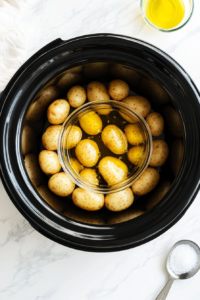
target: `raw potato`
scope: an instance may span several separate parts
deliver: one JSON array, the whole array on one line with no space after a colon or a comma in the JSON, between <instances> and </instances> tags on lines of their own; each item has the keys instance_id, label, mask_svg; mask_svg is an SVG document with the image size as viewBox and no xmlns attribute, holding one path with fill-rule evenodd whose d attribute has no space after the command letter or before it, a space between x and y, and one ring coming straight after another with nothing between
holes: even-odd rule
<instances>
[{"instance_id":1,"label":"raw potato","mask_svg":"<svg viewBox=\"0 0 200 300\"><path fill-rule=\"evenodd\" d=\"M151 159L149 165L153 167L159 167L163 165L166 161L168 157L169 153L169 148L166 142L162 140L154 140L153 143L153 149Z\"/></svg>"},{"instance_id":2,"label":"raw potato","mask_svg":"<svg viewBox=\"0 0 200 300\"><path fill-rule=\"evenodd\" d=\"M69 102L70 106L74 107L72 108L77 108L85 103L86 99L86 93L85 89L81 86L75 85L77 86L74 86L69 90L67 94L67 98Z\"/></svg>"},{"instance_id":3,"label":"raw potato","mask_svg":"<svg viewBox=\"0 0 200 300\"><path fill-rule=\"evenodd\" d=\"M84 68L84 72L86 76L86 77L91 78L95 78L100 77L106 74L108 71L109 64L105 62L98 62L94 63L91 63L85 66Z\"/></svg>"},{"instance_id":4,"label":"raw potato","mask_svg":"<svg viewBox=\"0 0 200 300\"><path fill-rule=\"evenodd\" d=\"M49 150L44 150L40 152L39 157L39 161L40 167L43 172L48 175L52 175L57 173L60 172L61 168L61 166L57 153L54 152Z\"/></svg>"},{"instance_id":5,"label":"raw potato","mask_svg":"<svg viewBox=\"0 0 200 300\"><path fill-rule=\"evenodd\" d=\"M114 157L109 156L102 158L99 164L99 171L102 176L106 182L110 185L113 185L118 183L126 179L127 179L128 173L128 168L126 164L119 159Z\"/></svg>"},{"instance_id":6,"label":"raw potato","mask_svg":"<svg viewBox=\"0 0 200 300\"><path fill-rule=\"evenodd\" d=\"M169 180L165 179L161 182L159 182L159 183L155 190L154 190L152 194L148 199L145 206L148 211L150 209L158 203L167 193L170 189L171 185L171 182Z\"/></svg>"},{"instance_id":7,"label":"raw potato","mask_svg":"<svg viewBox=\"0 0 200 300\"><path fill-rule=\"evenodd\" d=\"M106 147L108 147L110 151L111 151L116 154L123 154L127 151L128 147L128 144L126 136L122 130L115 125L107 125L103 130L101 136L101 138Z\"/></svg>"},{"instance_id":8,"label":"raw potato","mask_svg":"<svg viewBox=\"0 0 200 300\"><path fill-rule=\"evenodd\" d=\"M22 154L25 155L30 152L33 148L36 142L36 136L33 130L27 125L26 124L23 128L22 133L22 138L21 142Z\"/></svg>"},{"instance_id":9,"label":"raw potato","mask_svg":"<svg viewBox=\"0 0 200 300\"><path fill-rule=\"evenodd\" d=\"M110 216L109 217L107 223L110 224L116 224L125 222L133 219L145 213L141 210L136 208L131 207L127 209L127 210L119 212L116 212Z\"/></svg>"},{"instance_id":10,"label":"raw potato","mask_svg":"<svg viewBox=\"0 0 200 300\"><path fill-rule=\"evenodd\" d=\"M77 206L85 210L90 211L94 211L98 210L102 208L104 204L104 196L103 194L99 194L88 191L81 188L76 188L73 192L72 197L73 203Z\"/></svg>"},{"instance_id":11,"label":"raw potato","mask_svg":"<svg viewBox=\"0 0 200 300\"><path fill-rule=\"evenodd\" d=\"M42 136L42 143L44 147L48 150L57 150L57 146L58 138L60 131L62 127L62 125L53 125L49 127L48 127Z\"/></svg>"},{"instance_id":12,"label":"raw potato","mask_svg":"<svg viewBox=\"0 0 200 300\"><path fill-rule=\"evenodd\" d=\"M144 195L150 192L155 188L158 183L160 179L160 175L156 169L149 167L148 167L143 174L132 186L132 190L134 194L139 195L139 196Z\"/></svg>"},{"instance_id":13,"label":"raw potato","mask_svg":"<svg viewBox=\"0 0 200 300\"><path fill-rule=\"evenodd\" d=\"M134 196L132 190L129 188L126 189L116 193L111 194L107 194L105 198L105 204L106 208L112 211L116 211L115 212L124 210L131 206L134 200Z\"/></svg>"},{"instance_id":14,"label":"raw potato","mask_svg":"<svg viewBox=\"0 0 200 300\"><path fill-rule=\"evenodd\" d=\"M146 121L149 126L152 136L156 136L156 137L161 135L164 129L164 121L163 117L158 113L154 112L152 113L151 113L147 116Z\"/></svg>"},{"instance_id":15,"label":"raw potato","mask_svg":"<svg viewBox=\"0 0 200 300\"><path fill-rule=\"evenodd\" d=\"M80 173L84 168L77 159L73 158L70 159L70 160L72 168L76 171L74 172Z\"/></svg>"},{"instance_id":16,"label":"raw potato","mask_svg":"<svg viewBox=\"0 0 200 300\"><path fill-rule=\"evenodd\" d=\"M94 82L90 82L87 87L87 93L88 101L90 102L100 100L110 100L110 97L107 90L106 86L102 83L97 81L92 81ZM99 114L104 115L108 115L111 111L111 106L109 105L107 105L105 106L109 108L104 108L96 110Z\"/></svg>"},{"instance_id":17,"label":"raw potato","mask_svg":"<svg viewBox=\"0 0 200 300\"><path fill-rule=\"evenodd\" d=\"M132 164L136 165L141 164L142 160L143 162L144 154L144 146L135 146L135 147L130 148L127 154L128 159Z\"/></svg>"},{"instance_id":18,"label":"raw potato","mask_svg":"<svg viewBox=\"0 0 200 300\"><path fill-rule=\"evenodd\" d=\"M149 101L144 97L137 95L132 95L134 96L130 96L123 100L122 102L128 105L142 115L143 118L147 118L145 117L150 113L151 109L151 105ZM137 120L136 121L137 123Z\"/></svg>"},{"instance_id":19,"label":"raw potato","mask_svg":"<svg viewBox=\"0 0 200 300\"><path fill-rule=\"evenodd\" d=\"M89 111L91 112L86 113L82 116L80 117L79 122L82 129L89 135L96 135L100 133L102 131L102 127L103 127L102 121L98 114L94 111Z\"/></svg>"},{"instance_id":20,"label":"raw potato","mask_svg":"<svg viewBox=\"0 0 200 300\"><path fill-rule=\"evenodd\" d=\"M26 170L31 181L34 186L37 187L42 183L43 175L40 168L38 161L38 157L34 154L27 154L24 161Z\"/></svg>"},{"instance_id":21,"label":"raw potato","mask_svg":"<svg viewBox=\"0 0 200 300\"><path fill-rule=\"evenodd\" d=\"M95 170L94 169L86 168L80 172L80 176L85 180L90 183L93 184L99 185L99 181L98 176Z\"/></svg>"},{"instance_id":22,"label":"raw potato","mask_svg":"<svg viewBox=\"0 0 200 300\"><path fill-rule=\"evenodd\" d=\"M140 128L140 125L136 123L134 124L128 124L125 128L124 130L128 141L131 145L138 145L144 143L144 139Z\"/></svg>"},{"instance_id":23,"label":"raw potato","mask_svg":"<svg viewBox=\"0 0 200 300\"><path fill-rule=\"evenodd\" d=\"M42 185L36 188L38 192L47 203L57 211L59 212L63 212L65 208L64 202L58 197L52 193L46 185Z\"/></svg>"},{"instance_id":24,"label":"raw potato","mask_svg":"<svg viewBox=\"0 0 200 300\"><path fill-rule=\"evenodd\" d=\"M124 81L119 79L115 79L117 80L114 80L109 83L108 90L109 95L115 100L122 100L128 96L130 91L129 85Z\"/></svg>"},{"instance_id":25,"label":"raw potato","mask_svg":"<svg viewBox=\"0 0 200 300\"><path fill-rule=\"evenodd\" d=\"M75 153L77 158L80 162L83 165L87 167L93 167L98 161L100 156L100 152L97 143L94 141L89 139L85 139L81 141L78 144L75 149Z\"/></svg>"},{"instance_id":26,"label":"raw potato","mask_svg":"<svg viewBox=\"0 0 200 300\"><path fill-rule=\"evenodd\" d=\"M65 197L71 194L75 188L75 183L63 172L56 174L51 177L48 182L48 186L51 191L55 194L61 197Z\"/></svg>"},{"instance_id":27,"label":"raw potato","mask_svg":"<svg viewBox=\"0 0 200 300\"><path fill-rule=\"evenodd\" d=\"M82 131L79 126L73 125L72 129L70 126L69 128L66 132L66 136L69 129L70 131L68 137L67 136L66 146L67 149L71 149L77 146L77 145L80 141L82 138Z\"/></svg>"},{"instance_id":28,"label":"raw potato","mask_svg":"<svg viewBox=\"0 0 200 300\"><path fill-rule=\"evenodd\" d=\"M163 110L163 116L165 120L166 126L170 132L172 136L179 138L182 138L183 136L183 130L182 121L180 116L178 112L171 106L166 106Z\"/></svg>"},{"instance_id":29,"label":"raw potato","mask_svg":"<svg viewBox=\"0 0 200 300\"><path fill-rule=\"evenodd\" d=\"M28 110L26 117L26 121L34 121L34 122L38 121L42 118L43 114L49 105L59 96L60 92L60 91L57 87L53 86L51 86L41 92L37 97L36 101L33 103L31 105Z\"/></svg>"},{"instance_id":30,"label":"raw potato","mask_svg":"<svg viewBox=\"0 0 200 300\"><path fill-rule=\"evenodd\" d=\"M58 82L57 85L60 89L68 89L72 86L81 82L82 80L82 76L79 74L75 72L73 73L72 71L68 72L68 71L64 73Z\"/></svg>"},{"instance_id":31,"label":"raw potato","mask_svg":"<svg viewBox=\"0 0 200 300\"><path fill-rule=\"evenodd\" d=\"M48 107L47 112L47 118L50 123L56 125L63 123L69 114L70 109L70 105L69 104L66 100L62 99L57 99L59 100L56 100Z\"/></svg>"}]
</instances>

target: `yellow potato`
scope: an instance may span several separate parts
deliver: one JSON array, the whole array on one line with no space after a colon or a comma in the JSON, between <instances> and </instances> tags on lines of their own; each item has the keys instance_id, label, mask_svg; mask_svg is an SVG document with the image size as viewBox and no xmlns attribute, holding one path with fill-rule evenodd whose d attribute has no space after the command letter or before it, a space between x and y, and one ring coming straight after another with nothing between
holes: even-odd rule
<instances>
[{"instance_id":1,"label":"yellow potato","mask_svg":"<svg viewBox=\"0 0 200 300\"><path fill-rule=\"evenodd\" d=\"M153 167L158 167L163 165L166 161L168 157L169 153L169 148L166 142L162 140L154 140L153 143L153 149L151 159L149 165Z\"/></svg>"},{"instance_id":2,"label":"yellow potato","mask_svg":"<svg viewBox=\"0 0 200 300\"><path fill-rule=\"evenodd\" d=\"M82 131L79 126L73 125L72 129L70 126L67 130L65 134L67 135L68 130L70 130L68 137L67 136L66 147L67 149L71 149L77 146L77 145L80 141L82 138Z\"/></svg>"},{"instance_id":3,"label":"yellow potato","mask_svg":"<svg viewBox=\"0 0 200 300\"><path fill-rule=\"evenodd\" d=\"M56 100L48 107L47 112L47 118L50 123L56 125L63 123L69 114L70 109L70 105L69 104L66 100L62 99L57 99L59 100Z\"/></svg>"},{"instance_id":4,"label":"yellow potato","mask_svg":"<svg viewBox=\"0 0 200 300\"><path fill-rule=\"evenodd\" d=\"M95 170L94 169L86 168L80 172L80 175L83 179L92 184L94 184L98 185L99 183L98 175L97 174Z\"/></svg>"},{"instance_id":5,"label":"yellow potato","mask_svg":"<svg viewBox=\"0 0 200 300\"><path fill-rule=\"evenodd\" d=\"M85 77L91 78L95 78L100 77L106 74L108 71L109 64L105 62L94 62L96 63L91 63L85 66L84 67L84 74L87 76Z\"/></svg>"},{"instance_id":6,"label":"yellow potato","mask_svg":"<svg viewBox=\"0 0 200 300\"><path fill-rule=\"evenodd\" d=\"M124 99L122 102L128 105L142 115L143 118L147 118L145 117L150 113L151 109L151 105L149 101L144 97L137 95L132 95L134 96L130 96ZM137 123L137 120L136 121Z\"/></svg>"},{"instance_id":7,"label":"yellow potato","mask_svg":"<svg viewBox=\"0 0 200 300\"><path fill-rule=\"evenodd\" d=\"M124 130L128 141L131 145L138 145L143 143L144 141L144 137L143 137L141 129L139 124L135 123L136 124L128 124L125 128Z\"/></svg>"},{"instance_id":8,"label":"yellow potato","mask_svg":"<svg viewBox=\"0 0 200 300\"><path fill-rule=\"evenodd\" d=\"M94 211L98 210L102 208L104 204L104 196L103 194L99 194L88 191L81 188L76 188L73 192L72 197L73 203L77 206L85 210L90 211Z\"/></svg>"},{"instance_id":9,"label":"yellow potato","mask_svg":"<svg viewBox=\"0 0 200 300\"><path fill-rule=\"evenodd\" d=\"M68 89L72 86L81 82L82 80L82 76L79 74L75 72L73 72L69 70L70 71L65 72L60 79L57 84L57 86L61 89Z\"/></svg>"},{"instance_id":10,"label":"yellow potato","mask_svg":"<svg viewBox=\"0 0 200 300\"><path fill-rule=\"evenodd\" d=\"M112 194L107 194L105 198L105 204L106 208L112 211L116 211L115 212L124 210L131 206L134 200L134 196L132 190L129 188L126 189Z\"/></svg>"},{"instance_id":11,"label":"yellow potato","mask_svg":"<svg viewBox=\"0 0 200 300\"><path fill-rule=\"evenodd\" d=\"M132 190L134 194L139 195L144 195L150 192L155 188L158 183L160 179L160 175L156 169L149 167L148 167L143 174L132 186Z\"/></svg>"},{"instance_id":12,"label":"yellow potato","mask_svg":"<svg viewBox=\"0 0 200 300\"><path fill-rule=\"evenodd\" d=\"M78 173L80 173L84 168L79 162L77 159L73 158L70 159L70 160L72 168Z\"/></svg>"},{"instance_id":13,"label":"yellow potato","mask_svg":"<svg viewBox=\"0 0 200 300\"><path fill-rule=\"evenodd\" d=\"M90 82L87 87L87 93L88 101L90 102L100 100L110 100L110 97L107 90L106 86L102 83L97 81L92 81L94 82ZM96 110L99 114L104 115L108 115L111 111L111 106L109 105L105 105L109 108L104 108Z\"/></svg>"},{"instance_id":14,"label":"yellow potato","mask_svg":"<svg viewBox=\"0 0 200 300\"><path fill-rule=\"evenodd\" d=\"M69 102L70 106L74 107L72 108L77 108L85 103L86 99L86 93L85 89L81 86L75 85L77 86L74 86L69 90L67 94L67 98Z\"/></svg>"},{"instance_id":15,"label":"yellow potato","mask_svg":"<svg viewBox=\"0 0 200 300\"><path fill-rule=\"evenodd\" d=\"M48 127L42 136L42 143L44 147L48 150L57 150L57 143L59 134L62 127L62 125L53 125L49 127Z\"/></svg>"},{"instance_id":16,"label":"yellow potato","mask_svg":"<svg viewBox=\"0 0 200 300\"><path fill-rule=\"evenodd\" d=\"M111 151L116 154L123 154L127 151L128 147L128 144L126 136L122 130L115 125L107 125L103 130L101 136L101 138L103 142L109 149Z\"/></svg>"},{"instance_id":17,"label":"yellow potato","mask_svg":"<svg viewBox=\"0 0 200 300\"><path fill-rule=\"evenodd\" d=\"M107 156L102 159L101 160L99 164L99 171L102 176L104 179L109 185L113 185L118 183L126 179L127 179L128 173L128 168L126 164L119 159L114 157Z\"/></svg>"},{"instance_id":18,"label":"yellow potato","mask_svg":"<svg viewBox=\"0 0 200 300\"><path fill-rule=\"evenodd\" d=\"M114 80L109 83L108 90L109 95L115 100L122 100L128 96L130 91L129 85L124 81L119 79L115 79L117 80Z\"/></svg>"},{"instance_id":19,"label":"yellow potato","mask_svg":"<svg viewBox=\"0 0 200 300\"><path fill-rule=\"evenodd\" d=\"M61 172L61 173L56 174L51 177L48 182L48 186L51 191L55 194L61 197L65 197L71 194L75 188L75 183L69 178L65 172Z\"/></svg>"},{"instance_id":20,"label":"yellow potato","mask_svg":"<svg viewBox=\"0 0 200 300\"><path fill-rule=\"evenodd\" d=\"M102 121L98 114L97 115L95 111L91 111L87 113L80 117L79 122L81 127L87 134L91 135L95 135L99 134L102 130L103 125L102 122Z\"/></svg>"},{"instance_id":21,"label":"yellow potato","mask_svg":"<svg viewBox=\"0 0 200 300\"><path fill-rule=\"evenodd\" d=\"M75 153L77 158L80 162L82 164L87 167L93 167L98 161L100 156L100 152L97 143L92 140L88 139L83 139L85 140L80 141L76 147L75 149Z\"/></svg>"},{"instance_id":22,"label":"yellow potato","mask_svg":"<svg viewBox=\"0 0 200 300\"><path fill-rule=\"evenodd\" d=\"M128 159L132 164L136 165L140 164L143 160L144 156L144 147L142 146L136 146L129 149L129 150L127 154Z\"/></svg>"},{"instance_id":23,"label":"yellow potato","mask_svg":"<svg viewBox=\"0 0 200 300\"><path fill-rule=\"evenodd\" d=\"M57 153L54 152L49 150L44 150L40 152L39 157L39 164L41 169L45 174L52 175L57 173L61 170L61 166Z\"/></svg>"},{"instance_id":24,"label":"yellow potato","mask_svg":"<svg viewBox=\"0 0 200 300\"><path fill-rule=\"evenodd\" d=\"M31 181L34 186L36 187L40 185L42 183L43 175L40 168L38 161L38 157L36 155L32 154L26 154L25 159L24 161L26 170Z\"/></svg>"},{"instance_id":25,"label":"yellow potato","mask_svg":"<svg viewBox=\"0 0 200 300\"><path fill-rule=\"evenodd\" d=\"M163 117L158 113L155 112L151 113L147 116L146 121L149 126L152 136L160 136L162 133L164 129L164 121Z\"/></svg>"},{"instance_id":26,"label":"yellow potato","mask_svg":"<svg viewBox=\"0 0 200 300\"><path fill-rule=\"evenodd\" d=\"M65 208L65 204L63 200L62 200L58 197L52 193L46 185L42 185L36 188L38 192L47 203L53 208L57 211L59 212L63 212Z\"/></svg>"},{"instance_id":27,"label":"yellow potato","mask_svg":"<svg viewBox=\"0 0 200 300\"><path fill-rule=\"evenodd\" d=\"M22 138L21 142L22 154L25 155L30 152L33 148L36 142L36 136L34 131L27 125L26 124L23 128L22 133Z\"/></svg>"},{"instance_id":28,"label":"yellow potato","mask_svg":"<svg viewBox=\"0 0 200 300\"><path fill-rule=\"evenodd\" d=\"M29 121L34 121L34 122L38 121L42 118L43 114L49 105L59 96L60 92L60 91L57 87L53 86L49 87L44 90L36 97L35 102L33 102L29 108L27 113L26 116L26 120Z\"/></svg>"}]
</instances>

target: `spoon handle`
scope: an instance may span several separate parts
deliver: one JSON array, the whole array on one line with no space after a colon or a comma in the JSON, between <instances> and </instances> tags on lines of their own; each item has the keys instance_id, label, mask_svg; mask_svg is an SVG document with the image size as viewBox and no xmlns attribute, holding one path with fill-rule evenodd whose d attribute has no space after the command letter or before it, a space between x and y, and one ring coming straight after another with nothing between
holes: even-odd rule
<instances>
[{"instance_id":1,"label":"spoon handle","mask_svg":"<svg viewBox=\"0 0 200 300\"><path fill-rule=\"evenodd\" d=\"M167 283L160 293L156 299L157 300L164 300L166 299L172 285L174 280L173 278L169 278L168 282Z\"/></svg>"}]
</instances>

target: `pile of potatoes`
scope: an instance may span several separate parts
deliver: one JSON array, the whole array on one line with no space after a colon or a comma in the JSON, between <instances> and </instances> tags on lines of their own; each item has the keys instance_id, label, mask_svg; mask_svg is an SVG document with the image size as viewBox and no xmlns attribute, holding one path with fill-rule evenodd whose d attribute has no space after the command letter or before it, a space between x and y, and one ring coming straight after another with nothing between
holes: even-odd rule
<instances>
[{"instance_id":1,"label":"pile of potatoes","mask_svg":"<svg viewBox=\"0 0 200 300\"><path fill-rule=\"evenodd\" d=\"M134 200L134 195L144 195L152 191L156 186L160 179L160 175L156 168L162 166L168 158L169 150L167 143L163 140L158 138L162 133L164 129L164 119L158 112L151 112L151 103L145 97L137 95L130 96L130 89L128 84L119 78L110 82L107 88L103 83L96 81L90 82L87 86L87 91L81 86L77 85L70 88L67 93L67 100L63 99L57 99L48 106L47 111L47 119L51 125L47 128L42 137L42 143L45 149L40 152L39 157L39 164L42 171L46 174L51 176L48 182L48 188L55 194L61 197L72 195L73 204L87 211L95 211L101 209L104 205L108 209L116 212L124 210L131 206ZM70 107L77 108L84 104L88 100L89 102L97 100L109 100L111 99L121 101L138 111L146 121L149 126L152 136L157 138L153 142L153 151L149 166L140 178L129 188L113 194L102 195L85 190L79 187L75 188L75 184L65 173L61 171L61 165L57 153L57 143L58 137L62 124L69 114ZM67 144L67 149L75 148L76 158L71 158L71 164L75 171L84 179L89 182L98 186L99 182L98 175L93 167L98 164L99 172L109 186L120 182L127 178L128 174L128 168L125 163L116 157L108 156L100 159L100 151L97 143L90 139L82 139L82 130L92 136L101 133L101 138L105 146L114 153L119 155L127 152L128 160L133 164L137 164L142 157L143 153L143 137L138 128L137 120L131 119L122 113L119 114L129 123L125 128L124 132L115 125L111 124L103 128L101 119L101 115L107 115L111 112L111 108L108 104L108 107L97 111L92 111L80 118L79 123L81 127L74 125L69 134ZM128 143L133 146L128 151Z\"/></svg>"}]
</instances>

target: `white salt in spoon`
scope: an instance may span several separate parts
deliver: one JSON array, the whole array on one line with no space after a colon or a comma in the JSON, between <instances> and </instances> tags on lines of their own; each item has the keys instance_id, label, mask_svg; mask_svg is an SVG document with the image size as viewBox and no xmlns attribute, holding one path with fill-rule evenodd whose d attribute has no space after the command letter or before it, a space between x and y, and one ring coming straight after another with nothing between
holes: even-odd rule
<instances>
[{"instance_id":1,"label":"white salt in spoon","mask_svg":"<svg viewBox=\"0 0 200 300\"><path fill-rule=\"evenodd\" d=\"M167 283L161 292L156 299L157 300L164 300L166 299L174 280L181 279L187 279L193 276L197 273L200 268L200 249L197 244L191 241L187 240L182 240L178 242L172 247L172 248L170 252L166 263L166 267L169 274L169 279Z\"/></svg>"}]
</instances>

